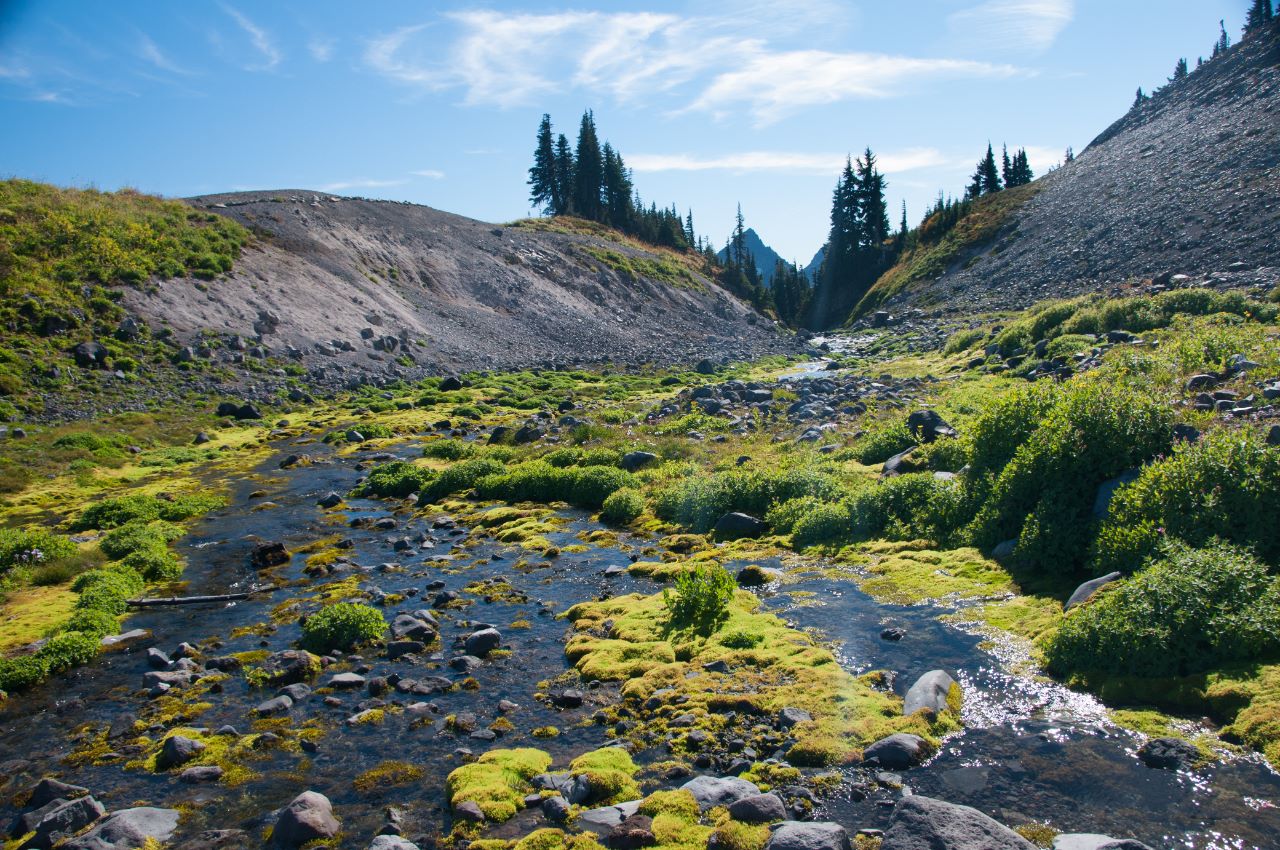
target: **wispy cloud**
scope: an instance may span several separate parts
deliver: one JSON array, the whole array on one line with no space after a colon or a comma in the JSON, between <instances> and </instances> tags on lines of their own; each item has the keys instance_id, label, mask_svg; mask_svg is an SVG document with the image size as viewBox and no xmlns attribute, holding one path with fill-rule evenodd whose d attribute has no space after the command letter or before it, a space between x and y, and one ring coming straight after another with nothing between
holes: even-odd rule
<instances>
[{"instance_id":1,"label":"wispy cloud","mask_svg":"<svg viewBox=\"0 0 1280 850\"><path fill-rule=\"evenodd\" d=\"M323 191L335 192L353 189L376 188L383 188L402 185L407 181L401 179L395 180L354 179L331 182L317 187Z\"/></svg>"},{"instance_id":2,"label":"wispy cloud","mask_svg":"<svg viewBox=\"0 0 1280 850\"><path fill-rule=\"evenodd\" d=\"M262 57L262 62L246 66L246 70L272 70L282 61L282 55L266 31L257 25L243 14L231 6L223 5L223 9L237 24L246 34L254 48Z\"/></svg>"},{"instance_id":3,"label":"wispy cloud","mask_svg":"<svg viewBox=\"0 0 1280 850\"><path fill-rule=\"evenodd\" d=\"M410 172L412 175L432 179L444 179L446 175L443 171L436 169L424 169Z\"/></svg>"},{"instance_id":4,"label":"wispy cloud","mask_svg":"<svg viewBox=\"0 0 1280 850\"><path fill-rule=\"evenodd\" d=\"M364 57L367 67L393 81L433 91L462 90L465 104L507 107L531 103L546 93L575 88L629 103L659 97L674 104L674 111L748 112L762 125L805 107L850 99L893 97L922 82L943 78L1002 77L1018 73L1012 66L954 59L933 59L863 53L776 49L760 34L772 34L776 28L765 26L744 28L742 20L723 10L719 16L691 17L662 13L636 12L611 13L578 11L508 14L488 10L447 13L427 44L428 23L400 28L368 42ZM799 14L830 16L833 8L827 0L783 0ZM754 0L741 0L737 5L749 10L762 5Z\"/></svg>"},{"instance_id":5,"label":"wispy cloud","mask_svg":"<svg viewBox=\"0 0 1280 850\"><path fill-rule=\"evenodd\" d=\"M138 55L143 59L161 70L182 75L189 75L193 72L180 66L169 58L150 37L143 33L139 33Z\"/></svg>"},{"instance_id":6,"label":"wispy cloud","mask_svg":"<svg viewBox=\"0 0 1280 850\"><path fill-rule=\"evenodd\" d=\"M800 174L831 175L839 171L846 159L845 153L818 153L763 151L754 151L707 157L701 157L688 154L643 154L630 156L626 163L636 172L725 170L735 172L754 172L767 171ZM914 148L877 156L879 167L884 173L896 173L947 165L951 161L934 148Z\"/></svg>"},{"instance_id":7,"label":"wispy cloud","mask_svg":"<svg viewBox=\"0 0 1280 850\"><path fill-rule=\"evenodd\" d=\"M985 49L995 49L1034 52L1042 51L1050 47L1064 28L1072 21L1075 11L1075 0L988 0L979 5L953 13L948 18L949 27L954 35L968 44L980 45Z\"/></svg>"},{"instance_id":8,"label":"wispy cloud","mask_svg":"<svg viewBox=\"0 0 1280 850\"><path fill-rule=\"evenodd\" d=\"M29 78L31 74L28 68L20 64L0 64L0 79L20 80Z\"/></svg>"},{"instance_id":9,"label":"wispy cloud","mask_svg":"<svg viewBox=\"0 0 1280 850\"><path fill-rule=\"evenodd\" d=\"M332 58L335 45L335 40L326 38L313 38L308 43L307 47L308 51L314 60L321 63L327 62Z\"/></svg>"}]
</instances>

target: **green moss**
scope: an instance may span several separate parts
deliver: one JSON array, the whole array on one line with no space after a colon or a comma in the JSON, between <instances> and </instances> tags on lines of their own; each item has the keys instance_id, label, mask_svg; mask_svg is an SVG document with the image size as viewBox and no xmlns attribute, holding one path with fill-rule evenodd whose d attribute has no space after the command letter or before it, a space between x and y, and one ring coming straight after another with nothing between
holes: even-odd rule
<instances>
[{"instance_id":1,"label":"green moss","mask_svg":"<svg viewBox=\"0 0 1280 850\"><path fill-rule=\"evenodd\" d=\"M359 774L351 783L356 790L366 792L386 787L410 784L419 780L425 776L426 771L421 766L401 761L386 761Z\"/></svg>"},{"instance_id":2,"label":"green moss","mask_svg":"<svg viewBox=\"0 0 1280 850\"><path fill-rule=\"evenodd\" d=\"M641 794L634 780L638 768L627 751L619 747L607 747L587 753L576 758L570 763L570 773L587 777L592 803L602 805L613 804L635 799Z\"/></svg>"},{"instance_id":3,"label":"green moss","mask_svg":"<svg viewBox=\"0 0 1280 850\"><path fill-rule=\"evenodd\" d=\"M468 801L476 803L490 821L499 822L511 819L522 805L523 797L532 789L528 782L532 777L547 770L551 764L551 757L543 751L529 748L493 750L482 755L476 762L459 767L450 773L446 781L446 791L451 805L455 806Z\"/></svg>"}]
</instances>

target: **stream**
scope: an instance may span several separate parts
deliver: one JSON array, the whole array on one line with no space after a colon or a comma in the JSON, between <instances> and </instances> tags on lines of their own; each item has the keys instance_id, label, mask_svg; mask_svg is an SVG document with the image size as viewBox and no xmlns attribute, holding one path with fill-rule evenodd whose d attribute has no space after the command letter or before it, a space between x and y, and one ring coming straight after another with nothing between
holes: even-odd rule
<instances>
[{"instance_id":1,"label":"stream","mask_svg":"<svg viewBox=\"0 0 1280 850\"><path fill-rule=\"evenodd\" d=\"M12 796L46 774L88 787L109 810L140 804L184 805L183 836L211 828L255 828L305 788L326 794L343 820L344 846L363 847L379 829L386 806L401 807L414 835L449 828L443 779L460 762L455 750L532 745L549 751L558 765L609 740L609 730L589 722L596 708L616 698L616 688L589 689L584 707L560 711L534 699L539 684L571 669L562 652L567 625L553 616L576 602L635 591L653 593L659 586L641 577L602 575L607 566L628 564L627 551L592 544L587 552L564 553L544 568L517 567L521 549L486 538L465 548L466 530L432 529L429 520L392 512L390 503L350 499L340 517L396 518L396 530L345 527L315 505L318 497L355 486L359 458L326 457L314 443L307 450L321 462L281 471L275 458L232 488L230 505L203 518L177 546L188 560L186 594L217 594L242 589L256 581L247 557L257 539L282 541L292 551L337 533L353 542L343 555L357 566L363 586L410 597L386 608L387 615L429 606L435 579L474 604L442 613L440 654L414 662L349 656L329 672L462 678L445 663L455 638L468 634L470 620L494 624L515 651L471 671L479 688L415 697L391 692L388 701L433 703L436 711L388 713L381 724L348 724L368 698L364 691L338 691L334 708L314 695L291 710L294 726L309 722L325 730L313 752L270 751L250 765L259 775L236 787L180 784L174 776L124 768L124 758L72 768L63 763L85 728L102 729L124 712L140 714L149 697L141 687L148 645L171 651L181 642L221 644L211 655L291 648L301 633L294 622L264 634L238 632L271 620L271 609L329 579L306 579L303 555L276 571L290 586L234 604L142 610L127 619L125 629L148 628L153 636L10 700L0 711L0 816L9 819ZM839 662L855 674L874 669L894 670L899 694L928 669L945 668L963 684L965 731L949 739L931 762L902 774L902 782L914 792L976 807L1005 822L1048 821L1059 830L1135 837L1155 847L1238 848L1280 846L1280 777L1256 756L1232 758L1189 774L1147 768L1135 757L1140 738L1111 724L1099 702L1051 683L1013 674L1010 654L956 625L938 622L941 608L882 604L830 573L760 590L767 608L834 645ZM838 820L848 828L885 827L892 812L891 795L857 793L851 768L845 785L822 803L817 818ZM194 723L214 730L226 723L249 732L251 710L273 692L250 689L243 676L232 676ZM507 715L517 730L489 744L445 728L445 715L473 711L482 729L498 717L502 699L519 705ZM426 767L422 780L357 791L352 778L390 759ZM548 538L560 547L580 543L579 533L600 528L585 512L563 511L566 525ZM501 576L526 598L486 601L463 589L471 582ZM493 834L514 835L542 824L540 814L528 810ZM413 556L402 559L390 546L391 537L429 535ZM879 639L884 625L902 626L908 634L899 643ZM528 730L552 724L560 729L557 738L533 738ZM621 544L638 549L652 541L624 534Z\"/></svg>"}]
</instances>

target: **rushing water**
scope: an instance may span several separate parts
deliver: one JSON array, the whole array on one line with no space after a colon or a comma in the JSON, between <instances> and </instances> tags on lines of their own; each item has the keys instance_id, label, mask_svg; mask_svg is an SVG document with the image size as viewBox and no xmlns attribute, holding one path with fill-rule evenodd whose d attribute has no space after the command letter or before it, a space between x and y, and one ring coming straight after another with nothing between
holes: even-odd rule
<instances>
[{"instance_id":1,"label":"rushing water","mask_svg":"<svg viewBox=\"0 0 1280 850\"><path fill-rule=\"evenodd\" d=\"M470 620L493 623L515 649L513 656L487 661L472 674L480 688L426 697L440 709L423 723L407 713L389 714L381 725L346 724L367 695L340 691L341 707L329 708L316 695L293 708L294 722L317 721L326 731L314 753L274 752L252 765L262 776L238 787L182 785L174 777L124 769L123 761L71 769L60 762L75 748L78 728L107 726L122 712L140 713L148 698L139 686L147 666L141 647L220 641L216 654L289 648L299 636L296 624L281 625L273 634L232 636L232 630L270 621L270 609L326 580L305 581L299 556L282 573L299 584L229 605L144 610L130 618L127 627L151 629L154 637L133 650L108 653L87 667L10 701L0 714L0 786L6 798L48 773L89 787L110 810L144 802L159 805L192 804L184 832L205 828L256 827L268 813L308 787L332 798L351 846L362 846L376 832L388 804L404 809L411 834L447 828L443 778L459 762L454 750L510 745L538 746L551 752L559 764L606 741L609 731L589 722L596 707L617 698L611 685L590 691L584 708L560 712L533 699L539 683L569 670L562 648L567 625L549 613L603 595L655 589L647 580L601 574L607 566L627 563L627 553L610 546L563 554L544 568L516 568L521 550L489 540L462 548L465 534L449 535L406 513L395 531L335 527L314 502L329 490L348 491L358 478L353 459L335 459L286 471L265 466L234 489L230 506L203 519L180 545L188 559L189 594L225 593L254 583L247 556L256 539L281 540L292 550L339 532L355 544L346 554L367 587L413 596L387 612L428 606L427 582L439 580L475 604L442 615L442 656L415 664L375 657L346 659L336 670L367 669L367 675L460 676L443 663ZM1013 824L1034 818L1067 830L1134 836L1156 847L1234 848L1280 846L1279 777L1257 758L1237 758L1188 775L1145 768L1133 754L1140 741L1109 723L1097 702L1052 684L1010 674L1008 662L973 634L938 621L939 609L879 604L847 580L805 577L762 593L770 610L834 643L839 661L852 671L894 670L899 693L927 669L946 668L964 684L966 726L929 764L903 774L904 783L916 792L975 806ZM886 825L893 792L854 793L852 770L849 785L824 805L824 814L855 828ZM234 676L197 722L212 729L227 723L247 732L251 708L268 696ZM442 719L450 713L474 711L481 729L499 716L498 702L505 699L520 705L509 717L519 733L489 744L447 730ZM357 774L390 759L426 766L427 775L418 782L357 792L351 782ZM528 600L487 602L463 590L468 583L493 576L504 578ZM566 527L548 537L560 547L579 542L578 533L597 527L581 512L565 512ZM434 536L413 558L401 559L391 550L389 539L421 532ZM352 499L346 518L390 516L387 503ZM530 829L540 816L528 810L500 834ZM890 623L908 630L901 642L881 641L879 631ZM562 730L558 738L532 739L527 731L550 724ZM275 506L256 510L250 492L260 487ZM622 544L638 547L650 541L635 538Z\"/></svg>"}]
</instances>

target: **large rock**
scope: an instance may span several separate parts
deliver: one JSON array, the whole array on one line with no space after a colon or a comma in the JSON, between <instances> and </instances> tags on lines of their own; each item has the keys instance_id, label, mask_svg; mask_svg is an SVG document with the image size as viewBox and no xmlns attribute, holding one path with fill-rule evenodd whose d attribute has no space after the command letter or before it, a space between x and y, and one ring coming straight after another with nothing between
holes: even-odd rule
<instances>
[{"instance_id":1,"label":"large rock","mask_svg":"<svg viewBox=\"0 0 1280 850\"><path fill-rule=\"evenodd\" d=\"M931 443L942 437L954 438L958 435L954 428L948 423L934 410L916 410L909 415L907 421L907 427L914 437L924 443Z\"/></svg>"},{"instance_id":2,"label":"large rock","mask_svg":"<svg viewBox=\"0 0 1280 850\"><path fill-rule=\"evenodd\" d=\"M649 816L638 814L632 814L611 830L606 840L607 845L614 850L636 850L656 844L656 838L653 832L653 821Z\"/></svg>"},{"instance_id":3,"label":"large rock","mask_svg":"<svg viewBox=\"0 0 1280 850\"><path fill-rule=\"evenodd\" d=\"M937 714L941 714L949 709L948 698L952 687L957 685L952 677L943 670L935 670L922 675L911 687L904 698L903 714L908 716L922 709L927 709Z\"/></svg>"},{"instance_id":4,"label":"large rock","mask_svg":"<svg viewBox=\"0 0 1280 850\"><path fill-rule=\"evenodd\" d=\"M94 368L105 369L107 365L108 351L101 343L95 341L81 342L73 347L71 351L77 365L83 368Z\"/></svg>"},{"instance_id":5,"label":"large rock","mask_svg":"<svg viewBox=\"0 0 1280 850\"><path fill-rule=\"evenodd\" d=\"M380 835L375 837L366 850L419 850L419 846L402 837L393 835Z\"/></svg>"},{"instance_id":6,"label":"large rock","mask_svg":"<svg viewBox=\"0 0 1280 850\"><path fill-rule=\"evenodd\" d=\"M895 808L892 820L884 835L880 850L940 850L947 848L970 850L1034 850L1034 845L1019 835L976 809L917 795L901 798Z\"/></svg>"},{"instance_id":7,"label":"large rock","mask_svg":"<svg viewBox=\"0 0 1280 850\"><path fill-rule=\"evenodd\" d=\"M887 478L911 472L916 469L911 457L916 447L913 446L887 459L882 466L881 476Z\"/></svg>"},{"instance_id":8,"label":"large rock","mask_svg":"<svg viewBox=\"0 0 1280 850\"><path fill-rule=\"evenodd\" d=\"M1115 494L1120 487L1137 479L1141 472L1138 468L1125 471L1119 475L1100 484L1097 489L1091 515L1096 519L1102 519L1106 517L1112 500Z\"/></svg>"},{"instance_id":9,"label":"large rock","mask_svg":"<svg viewBox=\"0 0 1280 850\"><path fill-rule=\"evenodd\" d=\"M1052 850L1152 850L1149 846L1134 839L1118 839L1107 835L1087 833L1061 833L1053 838Z\"/></svg>"},{"instance_id":10,"label":"large rock","mask_svg":"<svg viewBox=\"0 0 1280 850\"><path fill-rule=\"evenodd\" d=\"M38 808L58 799L69 800L89 795L88 789L83 787L65 783L50 777L44 777L31 790L27 803L28 808Z\"/></svg>"},{"instance_id":11,"label":"large rock","mask_svg":"<svg viewBox=\"0 0 1280 850\"><path fill-rule=\"evenodd\" d=\"M171 838L178 825L179 813L176 809L149 807L135 807L113 813L87 833L61 846L67 850L131 850L143 847L149 838L162 844Z\"/></svg>"},{"instance_id":12,"label":"large rock","mask_svg":"<svg viewBox=\"0 0 1280 850\"><path fill-rule=\"evenodd\" d=\"M1159 769L1190 770L1201 755L1196 747L1187 741L1170 737L1150 739L1138 751L1138 757L1149 767Z\"/></svg>"},{"instance_id":13,"label":"large rock","mask_svg":"<svg viewBox=\"0 0 1280 850\"><path fill-rule=\"evenodd\" d=\"M282 810L274 827L272 839L277 846L284 848L295 848L314 840L332 838L340 829L339 821L334 817L329 799L323 795L313 791L306 791L299 795Z\"/></svg>"},{"instance_id":14,"label":"large rock","mask_svg":"<svg viewBox=\"0 0 1280 850\"><path fill-rule=\"evenodd\" d=\"M748 823L765 823L783 820L787 817L786 806L780 797L772 793L766 793L742 798L729 805L728 810L729 814L736 820Z\"/></svg>"},{"instance_id":15,"label":"large rock","mask_svg":"<svg viewBox=\"0 0 1280 850\"><path fill-rule=\"evenodd\" d=\"M638 812L641 801L636 800L615 805L596 808L580 812L575 822L580 828L592 831L605 838L619 825Z\"/></svg>"},{"instance_id":16,"label":"large rock","mask_svg":"<svg viewBox=\"0 0 1280 850\"><path fill-rule=\"evenodd\" d=\"M1113 572L1101 577L1087 581L1078 586L1064 606L1064 611L1068 611L1075 607L1088 601L1100 588L1121 578L1122 574L1118 572Z\"/></svg>"},{"instance_id":17,"label":"large rock","mask_svg":"<svg viewBox=\"0 0 1280 850\"><path fill-rule=\"evenodd\" d=\"M286 548L281 542L265 542L255 546L250 557L251 566L258 571L287 563L290 557Z\"/></svg>"},{"instance_id":18,"label":"large rock","mask_svg":"<svg viewBox=\"0 0 1280 850\"><path fill-rule=\"evenodd\" d=\"M767 526L762 520L744 513L734 512L723 515L716 523L713 530L714 536L721 540L729 540L760 537L765 533Z\"/></svg>"},{"instance_id":19,"label":"large rock","mask_svg":"<svg viewBox=\"0 0 1280 850\"><path fill-rule=\"evenodd\" d=\"M896 733L876 741L864 750L863 759L867 762L873 762L887 769L894 770L906 769L922 762L928 752L926 742L919 736L907 733Z\"/></svg>"},{"instance_id":20,"label":"large rock","mask_svg":"<svg viewBox=\"0 0 1280 850\"><path fill-rule=\"evenodd\" d=\"M26 848L36 848L46 850L68 837L74 835L95 822L105 814L105 808L90 795L73 800L61 802L53 801L41 810L41 815L37 823L32 826L34 833L22 847Z\"/></svg>"},{"instance_id":21,"label":"large rock","mask_svg":"<svg viewBox=\"0 0 1280 850\"><path fill-rule=\"evenodd\" d=\"M631 451L622 456L620 465L624 470L632 472L636 471L650 464L657 460L657 455L646 451Z\"/></svg>"},{"instance_id":22,"label":"large rock","mask_svg":"<svg viewBox=\"0 0 1280 850\"><path fill-rule=\"evenodd\" d=\"M684 784L681 788L691 793L702 811L706 811L717 806L727 806L739 800L761 794L760 790L754 783L735 777L720 778L708 776L698 776Z\"/></svg>"},{"instance_id":23,"label":"large rock","mask_svg":"<svg viewBox=\"0 0 1280 850\"><path fill-rule=\"evenodd\" d=\"M841 825L831 822L809 822L785 821L776 827L765 844L765 850L850 850L851 844L847 832Z\"/></svg>"},{"instance_id":24,"label":"large rock","mask_svg":"<svg viewBox=\"0 0 1280 850\"><path fill-rule=\"evenodd\" d=\"M499 648L502 640L500 632L494 628L484 628L476 631L466 637L464 644L466 654L481 658L487 657L490 652Z\"/></svg>"},{"instance_id":25,"label":"large rock","mask_svg":"<svg viewBox=\"0 0 1280 850\"><path fill-rule=\"evenodd\" d=\"M270 655L262 661L261 668L267 673L270 684L281 685L303 682L312 678L320 669L320 659L304 650L281 650Z\"/></svg>"},{"instance_id":26,"label":"large rock","mask_svg":"<svg viewBox=\"0 0 1280 850\"><path fill-rule=\"evenodd\" d=\"M182 765L196 758L205 750L207 745L202 742L180 735L171 735L164 740L159 753L156 757L156 767L161 770L165 770Z\"/></svg>"}]
</instances>

